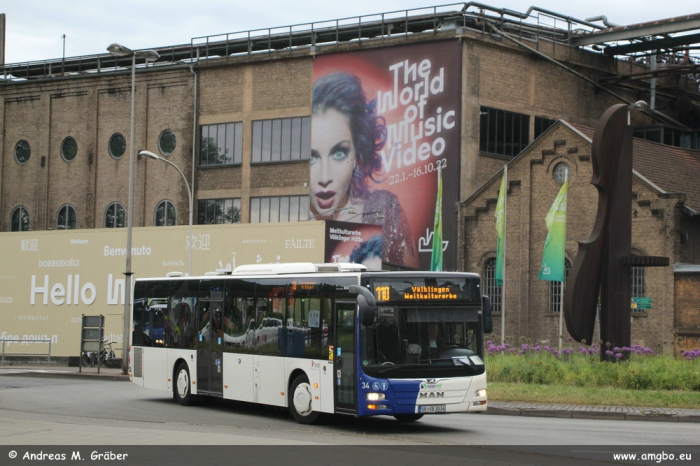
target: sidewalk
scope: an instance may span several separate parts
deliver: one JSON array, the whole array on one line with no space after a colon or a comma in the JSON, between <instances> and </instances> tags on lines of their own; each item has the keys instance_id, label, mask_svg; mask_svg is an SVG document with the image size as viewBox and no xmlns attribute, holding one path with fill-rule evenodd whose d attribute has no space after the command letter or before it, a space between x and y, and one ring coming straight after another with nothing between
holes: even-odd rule
<instances>
[{"instance_id":1,"label":"sidewalk","mask_svg":"<svg viewBox=\"0 0 700 466\"><path fill-rule=\"evenodd\" d=\"M117 368L101 366L99 375L97 367L83 367L81 372L79 367L69 367L64 365L48 364L12 364L6 363L0 365L0 376L7 375L45 377L67 377L117 381L130 381L129 377L122 374L121 368Z\"/></svg>"},{"instance_id":2,"label":"sidewalk","mask_svg":"<svg viewBox=\"0 0 700 466\"><path fill-rule=\"evenodd\" d=\"M570 405L520 402L509 402L489 400L486 414L495 415L528 416L562 418L592 419L607 420L626 420L668 422L689 422L700 423L700 409L664 408L642 407ZM11 365L7 364L0 365L0 376L70 377L97 380L126 381L130 380L128 376L122 375L121 368L101 367L99 375L96 367L83 367L80 373L78 367L40 364L28 365Z\"/></svg>"},{"instance_id":3,"label":"sidewalk","mask_svg":"<svg viewBox=\"0 0 700 466\"><path fill-rule=\"evenodd\" d=\"M700 409L667 408L612 406L599 406L552 404L538 403L493 401L489 399L487 414L500 415L527 416L566 418L610 420L626 420L670 422L700 422Z\"/></svg>"}]
</instances>

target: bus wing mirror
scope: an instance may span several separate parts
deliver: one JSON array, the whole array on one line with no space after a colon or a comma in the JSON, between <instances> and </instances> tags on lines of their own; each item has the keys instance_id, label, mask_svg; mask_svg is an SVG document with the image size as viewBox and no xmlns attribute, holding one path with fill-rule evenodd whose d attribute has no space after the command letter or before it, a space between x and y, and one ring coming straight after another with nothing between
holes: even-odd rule
<instances>
[{"instance_id":1,"label":"bus wing mirror","mask_svg":"<svg viewBox=\"0 0 700 466\"><path fill-rule=\"evenodd\" d=\"M359 308L361 324L364 326L371 326L374 322L376 314L376 301L374 295L365 287L357 285L351 285L349 288L349 293L357 295L357 301Z\"/></svg>"},{"instance_id":2,"label":"bus wing mirror","mask_svg":"<svg viewBox=\"0 0 700 466\"><path fill-rule=\"evenodd\" d=\"M490 297L488 296L482 296L483 321L484 333L492 333L493 329L493 323L491 306Z\"/></svg>"}]
</instances>

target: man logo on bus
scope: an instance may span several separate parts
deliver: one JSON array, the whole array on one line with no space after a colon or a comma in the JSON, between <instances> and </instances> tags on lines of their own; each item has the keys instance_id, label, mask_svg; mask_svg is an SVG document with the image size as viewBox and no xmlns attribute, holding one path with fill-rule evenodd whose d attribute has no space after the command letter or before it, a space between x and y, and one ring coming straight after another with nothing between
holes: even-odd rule
<instances>
[{"instance_id":1,"label":"man logo on bus","mask_svg":"<svg viewBox=\"0 0 700 466\"><path fill-rule=\"evenodd\" d=\"M444 392L425 392L419 394L419 398L444 398Z\"/></svg>"}]
</instances>

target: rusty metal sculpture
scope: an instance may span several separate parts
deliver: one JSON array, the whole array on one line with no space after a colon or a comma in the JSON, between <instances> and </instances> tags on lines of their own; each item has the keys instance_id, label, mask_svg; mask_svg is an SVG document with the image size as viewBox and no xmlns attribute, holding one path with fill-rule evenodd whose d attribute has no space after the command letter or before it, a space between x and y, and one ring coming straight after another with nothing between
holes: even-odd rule
<instances>
[{"instance_id":1,"label":"rusty metal sculpture","mask_svg":"<svg viewBox=\"0 0 700 466\"><path fill-rule=\"evenodd\" d=\"M605 353L608 342L611 347L630 346L631 334L630 312L631 292L631 266L668 266L668 258L654 257L640 257L631 255L632 153L632 129L627 123L629 107L623 103L611 107L604 113L596 127L592 147L593 176L591 182L598 190L599 198L597 215L592 233L586 240L579 242L579 249L567 282L564 300L564 314L567 330L576 341L592 344L599 296L600 296L600 317L601 359L607 359Z\"/></svg>"}]
</instances>

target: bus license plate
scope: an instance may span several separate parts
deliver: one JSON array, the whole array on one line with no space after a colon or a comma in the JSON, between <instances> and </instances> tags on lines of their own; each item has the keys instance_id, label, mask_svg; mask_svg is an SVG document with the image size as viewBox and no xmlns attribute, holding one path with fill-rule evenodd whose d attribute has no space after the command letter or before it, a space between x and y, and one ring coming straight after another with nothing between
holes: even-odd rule
<instances>
[{"instance_id":1,"label":"bus license plate","mask_svg":"<svg viewBox=\"0 0 700 466\"><path fill-rule=\"evenodd\" d=\"M446 406L444 405L428 405L426 406L421 406L420 408L420 412L423 413L445 413L446 411Z\"/></svg>"}]
</instances>

